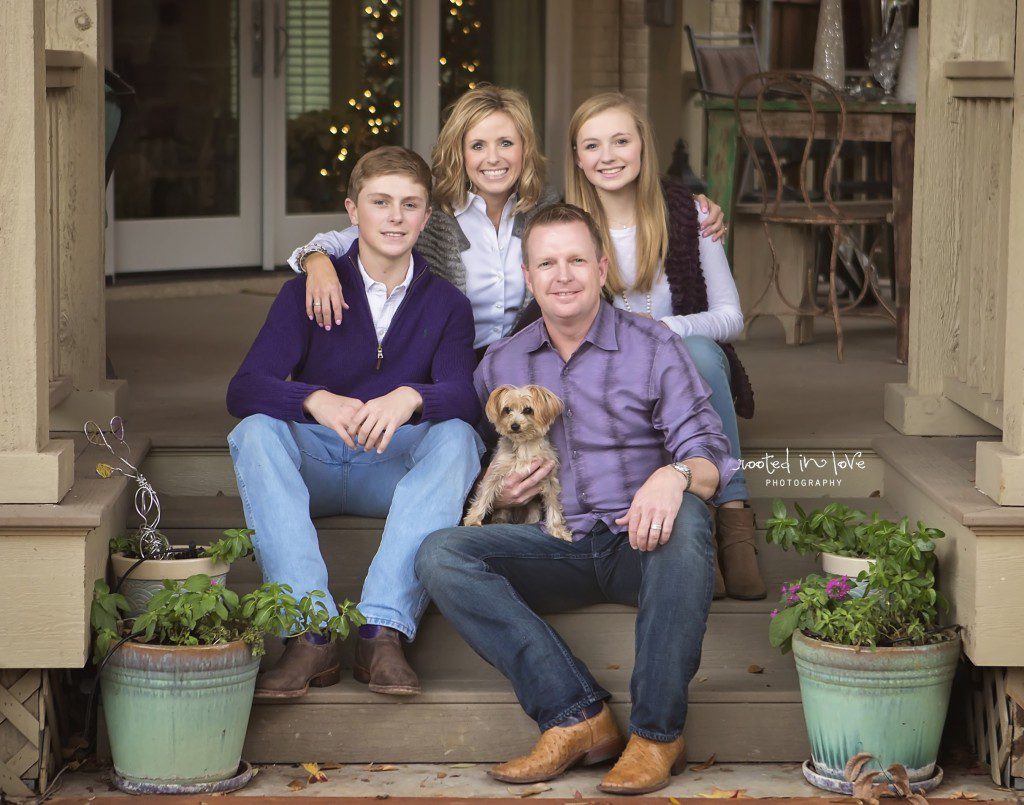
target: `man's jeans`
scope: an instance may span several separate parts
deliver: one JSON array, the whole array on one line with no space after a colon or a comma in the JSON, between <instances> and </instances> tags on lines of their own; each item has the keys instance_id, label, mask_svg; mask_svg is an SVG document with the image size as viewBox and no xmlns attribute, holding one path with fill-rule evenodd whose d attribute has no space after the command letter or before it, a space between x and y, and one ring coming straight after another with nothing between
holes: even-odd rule
<instances>
[{"instance_id":1,"label":"man's jeans","mask_svg":"<svg viewBox=\"0 0 1024 805\"><path fill-rule=\"evenodd\" d=\"M635 635L635 662L631 682L631 732L654 741L672 741L681 734L686 717L689 683L699 665L702 642L713 590L713 569L710 536L711 520L705 502L687 493L668 542L649 553L631 549L627 533L615 535L600 523L584 539L569 543L550 537L535 525L494 525L443 529L427 537L416 560L416 573L439 608L466 642L509 679L524 710L545 730L610 694L598 685L587 668L537 612L556 612L593 604L611 602L639 607Z\"/></svg>"},{"instance_id":2,"label":"man's jeans","mask_svg":"<svg viewBox=\"0 0 1024 805\"><path fill-rule=\"evenodd\" d=\"M313 590L328 591L328 574L311 517L341 514L387 517L380 547L367 572L359 608L370 624L392 627L412 639L429 597L413 573L415 556L424 538L435 530L459 523L466 496L479 471L483 446L472 427L460 420L400 426L383 454L350 449L332 429L320 425L286 422L260 414L246 417L230 433L228 441L248 527L254 530L254 547L265 581L289 584L297 600ZM332 616L338 611L330 594L324 602Z\"/></svg>"}]
</instances>

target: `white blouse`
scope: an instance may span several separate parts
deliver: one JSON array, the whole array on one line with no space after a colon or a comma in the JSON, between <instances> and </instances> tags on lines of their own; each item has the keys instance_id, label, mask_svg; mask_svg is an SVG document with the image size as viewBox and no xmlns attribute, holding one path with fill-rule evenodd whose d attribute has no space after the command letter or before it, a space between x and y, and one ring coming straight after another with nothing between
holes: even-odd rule
<instances>
[{"instance_id":1,"label":"white blouse","mask_svg":"<svg viewBox=\"0 0 1024 805\"><path fill-rule=\"evenodd\" d=\"M616 295L613 301L616 307L643 314L648 312L682 337L702 335L720 342L729 342L743 331L743 318L738 294L722 244L705 237L699 237L699 256L707 290L708 310L688 315L673 315L670 289L663 267L659 266L658 274L650 293L650 311L646 310L648 294L632 290L637 275L636 264L636 227L610 231L622 280L629 290L624 293L628 306L621 295ZM707 216L697 205L699 222L703 223Z\"/></svg>"}]
</instances>

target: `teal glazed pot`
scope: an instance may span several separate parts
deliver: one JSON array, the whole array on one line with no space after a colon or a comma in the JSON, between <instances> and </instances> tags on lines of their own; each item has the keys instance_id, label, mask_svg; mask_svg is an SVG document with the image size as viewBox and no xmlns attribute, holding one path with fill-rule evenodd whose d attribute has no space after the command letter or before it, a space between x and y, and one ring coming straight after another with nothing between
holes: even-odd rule
<instances>
[{"instance_id":1,"label":"teal glazed pot","mask_svg":"<svg viewBox=\"0 0 1024 805\"><path fill-rule=\"evenodd\" d=\"M795 631L793 638L793 650L799 677L804 712L814 767L821 776L844 781L844 767L851 757L865 751L876 758L866 768L884 769L896 762L906 767L911 781L929 780L934 772L954 674L961 651L960 637L952 632L947 640L932 645L859 649L815 640Z\"/></svg>"},{"instance_id":2,"label":"teal glazed pot","mask_svg":"<svg viewBox=\"0 0 1024 805\"><path fill-rule=\"evenodd\" d=\"M128 642L114 651L101 672L102 702L115 770L122 778L138 783L179 785L220 781L237 775L252 702L259 663L246 643L238 641L221 646L162 646Z\"/></svg>"}]
</instances>

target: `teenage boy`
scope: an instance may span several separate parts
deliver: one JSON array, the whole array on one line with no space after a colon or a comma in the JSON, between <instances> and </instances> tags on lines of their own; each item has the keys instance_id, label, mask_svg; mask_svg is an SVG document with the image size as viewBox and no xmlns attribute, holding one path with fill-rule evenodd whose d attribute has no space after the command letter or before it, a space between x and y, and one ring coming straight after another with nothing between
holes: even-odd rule
<instances>
[{"instance_id":1,"label":"teenage boy","mask_svg":"<svg viewBox=\"0 0 1024 805\"><path fill-rule=\"evenodd\" d=\"M573 205L557 204L537 211L522 235L525 282L541 308L542 319L490 347L475 376L481 400L502 384L537 383L560 396L565 410L550 432L561 459L562 504L574 541L564 542L545 533L540 524L447 528L428 537L418 554L416 571L438 607L469 645L510 679L521 705L543 731L532 752L491 769L491 776L509 783L532 783L553 778L574 765L621 757L599 786L605 793L640 794L663 788L685 760L682 732L687 710L687 686L698 666L713 584L710 518L705 503L735 470L719 419L709 403L709 393L680 339L656 321L616 309L601 298L607 267L597 227L587 213ZM537 614L608 601L638 607L629 740L626 744L605 702L610 696L564 642Z\"/></svg>"},{"instance_id":2,"label":"teenage boy","mask_svg":"<svg viewBox=\"0 0 1024 805\"><path fill-rule=\"evenodd\" d=\"M414 560L421 542L431 531L458 523L468 491L479 471L482 445L472 426L482 411L472 384L474 326L470 302L454 286L432 274L413 247L430 214L431 174L420 156L401 147L381 147L360 158L351 175L345 207L361 236L335 265L349 307L341 325L327 332L305 314L305 276L285 282L248 354L228 387L227 408L240 421L228 438L247 525L255 531L254 547L266 581L289 584L297 599L314 590L328 591L328 574L311 517L338 514L387 517L381 543L366 575L359 607L368 623L359 629L353 673L378 693L408 695L420 692L419 680L404 658L400 638L413 639L428 596L414 575ZM314 634L290 638L280 661L257 681L257 697L291 698L340 679L339 645ZM338 611L330 595L325 602L331 616Z\"/></svg>"}]
</instances>

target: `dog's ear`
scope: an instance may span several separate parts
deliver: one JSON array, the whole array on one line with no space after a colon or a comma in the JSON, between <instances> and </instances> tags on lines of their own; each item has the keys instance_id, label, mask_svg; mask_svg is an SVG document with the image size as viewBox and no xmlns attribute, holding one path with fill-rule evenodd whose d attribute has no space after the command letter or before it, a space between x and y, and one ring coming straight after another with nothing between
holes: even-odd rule
<instances>
[{"instance_id":1,"label":"dog's ear","mask_svg":"<svg viewBox=\"0 0 1024 805\"><path fill-rule=\"evenodd\" d=\"M563 404L559 397L544 386L532 385L529 390L538 420L548 426L563 412Z\"/></svg>"},{"instance_id":2,"label":"dog's ear","mask_svg":"<svg viewBox=\"0 0 1024 805\"><path fill-rule=\"evenodd\" d=\"M493 424L497 424L503 405L503 400L505 393L513 389L512 385L503 385L494 389L489 396L485 409L485 413L488 420Z\"/></svg>"}]
</instances>

